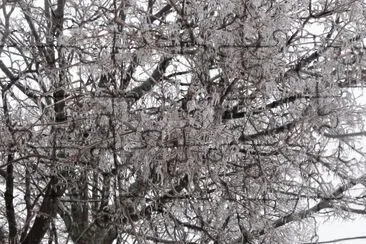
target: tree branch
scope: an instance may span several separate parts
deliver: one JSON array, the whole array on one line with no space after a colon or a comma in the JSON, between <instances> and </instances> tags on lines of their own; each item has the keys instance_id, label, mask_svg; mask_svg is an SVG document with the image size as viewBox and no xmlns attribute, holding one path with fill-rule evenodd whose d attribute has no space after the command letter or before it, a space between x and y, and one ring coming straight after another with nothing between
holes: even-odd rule
<instances>
[{"instance_id":1,"label":"tree branch","mask_svg":"<svg viewBox=\"0 0 366 244\"><path fill-rule=\"evenodd\" d=\"M304 99L302 98L308 99L312 97L310 95L296 94L294 95L277 100L265 105L266 106L250 111L251 116L252 115L256 115L270 109L276 108L282 105L294 102L299 99ZM239 108L239 106L237 106L230 110L226 110L223 114L222 118L223 120L236 119L243 118L247 115L250 114L246 111L242 112L238 112Z\"/></svg>"},{"instance_id":2,"label":"tree branch","mask_svg":"<svg viewBox=\"0 0 366 244\"><path fill-rule=\"evenodd\" d=\"M132 98L136 101L138 100L144 95L152 89L154 85L158 83L163 77L166 70L169 65L172 58L163 57L160 61L157 67L153 72L150 78L149 78L141 84L141 85L134 88L130 91L126 93L126 97L128 98Z\"/></svg>"},{"instance_id":3,"label":"tree branch","mask_svg":"<svg viewBox=\"0 0 366 244\"><path fill-rule=\"evenodd\" d=\"M4 194L6 210L6 214L8 223L9 235L9 244L17 243L17 226L15 214L14 203L13 204L14 196L14 167L13 163L14 155L14 149L13 151L14 142L10 142L8 146L7 159L6 176L6 183L5 181L6 189L5 194ZM12 123L10 119L10 116L7 98L4 89L2 92L2 101L5 119L5 123L7 128L11 134L12 137L14 137L14 132Z\"/></svg>"},{"instance_id":4,"label":"tree branch","mask_svg":"<svg viewBox=\"0 0 366 244\"><path fill-rule=\"evenodd\" d=\"M29 89L19 82L19 77L15 76L6 66L0 59L0 68L8 78L10 80L9 85L8 83L5 87L2 83L1 86L4 91L8 90L14 85L24 94L30 99L37 105L38 105L38 101L43 109L45 106L44 104L40 102L39 97L39 96L34 93Z\"/></svg>"},{"instance_id":5,"label":"tree branch","mask_svg":"<svg viewBox=\"0 0 366 244\"><path fill-rule=\"evenodd\" d=\"M366 136L366 132L364 131L360 131L362 132L357 132L341 134L336 134L324 133L324 136L329 138L336 139L340 139L344 138L351 137Z\"/></svg>"},{"instance_id":6,"label":"tree branch","mask_svg":"<svg viewBox=\"0 0 366 244\"><path fill-rule=\"evenodd\" d=\"M335 197L339 196L349 189L357 184L366 181L366 174L356 179L349 182L340 186L334 191L333 191L331 195L333 197L322 200L311 208L294 213L284 216L278 219L271 224L271 227L264 228L260 230L256 230L251 232L251 239L261 236L267 233L269 230L278 228L295 221L299 221L308 217L315 213L317 213L323 209L335 207L334 206L331 199ZM238 239L231 243L236 244L242 243L242 238L238 238Z\"/></svg>"},{"instance_id":7,"label":"tree branch","mask_svg":"<svg viewBox=\"0 0 366 244\"><path fill-rule=\"evenodd\" d=\"M241 142L253 140L258 138L262 136L277 134L285 131L290 130L295 127L298 121L293 121L291 122L290 122L281 126L271 129L261 131L257 133L249 135L242 135L239 137L239 141L243 141Z\"/></svg>"}]
</instances>

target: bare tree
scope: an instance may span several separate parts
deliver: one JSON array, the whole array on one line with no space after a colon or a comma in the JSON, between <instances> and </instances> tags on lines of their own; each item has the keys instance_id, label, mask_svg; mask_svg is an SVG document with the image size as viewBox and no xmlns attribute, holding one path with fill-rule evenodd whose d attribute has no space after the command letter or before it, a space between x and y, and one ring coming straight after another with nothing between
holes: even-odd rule
<instances>
[{"instance_id":1,"label":"bare tree","mask_svg":"<svg viewBox=\"0 0 366 244\"><path fill-rule=\"evenodd\" d=\"M1 114L0 173L4 202L0 206L5 239L10 243L100 243L289 243L309 240L314 231L314 216L321 214L346 217L349 213L364 214L365 199L362 194L351 194L353 187L365 187L364 154L356 139L364 135L362 106L358 105L354 93L362 88L365 79L364 56L365 3L360 0L329 1L194 0L92 0L74 0L14 1L4 0L0 6L0 58Z\"/></svg>"}]
</instances>

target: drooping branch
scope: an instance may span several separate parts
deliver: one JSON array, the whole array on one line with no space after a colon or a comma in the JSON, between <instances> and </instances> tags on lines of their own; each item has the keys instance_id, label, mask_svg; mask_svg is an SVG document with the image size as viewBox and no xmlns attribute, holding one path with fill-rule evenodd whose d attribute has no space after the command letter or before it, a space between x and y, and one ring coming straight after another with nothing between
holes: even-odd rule
<instances>
[{"instance_id":1,"label":"drooping branch","mask_svg":"<svg viewBox=\"0 0 366 244\"><path fill-rule=\"evenodd\" d=\"M2 89L7 90L8 90L14 85L24 94L33 101L36 105L40 104L43 109L45 106L40 100L39 96L34 93L20 82L19 81L19 77L15 76L6 66L0 59L0 68L8 78L10 81L9 83L5 85L1 84Z\"/></svg>"},{"instance_id":2,"label":"drooping branch","mask_svg":"<svg viewBox=\"0 0 366 244\"><path fill-rule=\"evenodd\" d=\"M124 91L129 85L132 79L133 74L135 71L138 65L138 59L136 54L134 54L130 64L129 65L126 72L125 77L121 80L120 89L120 90Z\"/></svg>"}]
</instances>

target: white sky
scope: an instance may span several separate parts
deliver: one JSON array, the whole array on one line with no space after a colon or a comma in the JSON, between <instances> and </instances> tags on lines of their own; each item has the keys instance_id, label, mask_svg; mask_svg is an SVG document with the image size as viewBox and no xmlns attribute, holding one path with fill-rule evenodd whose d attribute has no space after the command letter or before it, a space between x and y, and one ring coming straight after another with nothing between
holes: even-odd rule
<instances>
[{"instance_id":1,"label":"white sky","mask_svg":"<svg viewBox=\"0 0 366 244\"><path fill-rule=\"evenodd\" d=\"M319 241L327 241L335 239L351 237L362 236L366 236L366 217L362 218L358 217L353 220L346 221L342 220L337 220L329 221L325 224L319 223L319 229L318 233L319 237ZM338 243L341 244L366 244L366 239L361 239L359 240L353 240L338 242L334 242L334 244Z\"/></svg>"}]
</instances>

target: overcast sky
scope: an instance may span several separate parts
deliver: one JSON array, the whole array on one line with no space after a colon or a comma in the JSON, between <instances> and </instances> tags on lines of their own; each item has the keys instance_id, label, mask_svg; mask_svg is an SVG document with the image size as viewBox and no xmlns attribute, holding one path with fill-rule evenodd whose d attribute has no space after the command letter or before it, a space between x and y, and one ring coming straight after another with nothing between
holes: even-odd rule
<instances>
[{"instance_id":1,"label":"overcast sky","mask_svg":"<svg viewBox=\"0 0 366 244\"><path fill-rule=\"evenodd\" d=\"M366 218L355 218L355 220L346 221L342 220L335 220L328 222L325 224L319 223L319 241L325 241L342 238L361 236L366 236ZM346 244L366 244L366 239L362 239L360 240L354 240L339 242L335 242L333 243Z\"/></svg>"}]
</instances>

